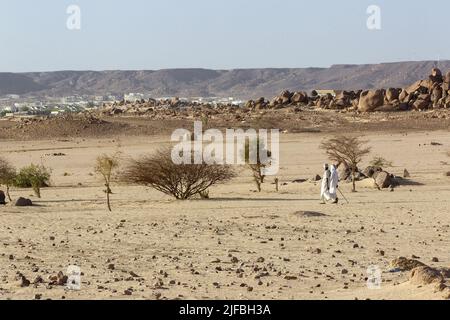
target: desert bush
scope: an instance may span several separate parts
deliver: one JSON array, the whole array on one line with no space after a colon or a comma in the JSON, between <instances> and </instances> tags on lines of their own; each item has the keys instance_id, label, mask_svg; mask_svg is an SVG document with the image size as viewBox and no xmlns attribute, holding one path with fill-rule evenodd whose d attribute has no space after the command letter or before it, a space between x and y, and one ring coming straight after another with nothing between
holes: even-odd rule
<instances>
[{"instance_id":1,"label":"desert bush","mask_svg":"<svg viewBox=\"0 0 450 320\"><path fill-rule=\"evenodd\" d=\"M14 180L14 186L21 188L32 188L38 198L40 198L41 194L40 190L44 187L48 187L50 183L51 170L43 165L39 165L31 164L31 165L20 169Z\"/></svg>"},{"instance_id":2,"label":"desert bush","mask_svg":"<svg viewBox=\"0 0 450 320\"><path fill-rule=\"evenodd\" d=\"M136 160L131 160L128 166L127 165L121 175L121 181L140 185L149 186L161 192L181 200L191 199L195 196L209 196L208 189L212 186L229 180L236 175L230 166L214 164L176 164L172 161L170 148L163 148L151 155L145 155Z\"/></svg>"},{"instance_id":3,"label":"desert bush","mask_svg":"<svg viewBox=\"0 0 450 320\"><path fill-rule=\"evenodd\" d=\"M107 206L109 211L112 211L110 203L110 194L112 194L111 186L111 182L114 172L119 166L119 154L112 155L112 156L104 154L97 158L94 169L96 173L100 175L104 181L106 189L104 191L106 194Z\"/></svg>"},{"instance_id":4,"label":"desert bush","mask_svg":"<svg viewBox=\"0 0 450 320\"><path fill-rule=\"evenodd\" d=\"M12 164L5 159L1 158L0 159L0 185L4 185L6 188L6 194L10 202L11 201L12 201L10 194L10 186L12 186L16 177L16 170Z\"/></svg>"},{"instance_id":5,"label":"desert bush","mask_svg":"<svg viewBox=\"0 0 450 320\"><path fill-rule=\"evenodd\" d=\"M362 160L364 156L370 153L371 149L370 147L366 147L365 145L367 141L362 140L357 137L350 136L346 136L342 135L322 142L320 146L321 149L325 150L326 153L329 159L338 163L342 163L347 165L351 169L352 175L352 182L353 186L352 191L355 192L356 190L355 176L358 169L358 165Z\"/></svg>"},{"instance_id":6,"label":"desert bush","mask_svg":"<svg viewBox=\"0 0 450 320\"><path fill-rule=\"evenodd\" d=\"M391 167L393 166L392 161L389 161L382 157L378 156L376 157L374 157L370 163L371 166L381 168L386 168Z\"/></svg>"},{"instance_id":7,"label":"desert bush","mask_svg":"<svg viewBox=\"0 0 450 320\"><path fill-rule=\"evenodd\" d=\"M266 166L270 165L270 162L263 162L261 158L261 154L266 154L270 161L271 152L267 150L265 145L257 138L255 141L246 140L245 144L244 153L244 159L247 167L251 170L254 181L257 187L258 192L261 192L261 186L264 182L265 178L264 169ZM255 159L257 161L251 161Z\"/></svg>"}]
</instances>

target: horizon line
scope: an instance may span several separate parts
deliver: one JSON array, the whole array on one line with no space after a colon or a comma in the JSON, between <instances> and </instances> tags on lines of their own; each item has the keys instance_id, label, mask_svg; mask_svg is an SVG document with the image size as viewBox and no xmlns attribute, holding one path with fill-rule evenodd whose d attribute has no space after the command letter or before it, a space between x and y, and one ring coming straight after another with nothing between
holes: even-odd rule
<instances>
[{"instance_id":1,"label":"horizon line","mask_svg":"<svg viewBox=\"0 0 450 320\"><path fill-rule=\"evenodd\" d=\"M112 72L116 71L125 72L152 72L174 70L197 70L220 71L250 70L281 70L285 69L289 70L298 69L328 69L339 66L366 66L371 65L394 64L406 63L429 62L427 63L433 62L437 64L444 62L450 62L450 59L445 59L443 60L403 60L386 62L372 63L340 63L334 64L324 67L316 67L312 66L306 67L251 67L229 68L218 68L196 67L177 67L169 68L147 69L112 69L107 68L103 69L61 69L42 71L22 71L18 72L10 71L0 71L0 74L17 74L40 73L74 72Z\"/></svg>"}]
</instances>

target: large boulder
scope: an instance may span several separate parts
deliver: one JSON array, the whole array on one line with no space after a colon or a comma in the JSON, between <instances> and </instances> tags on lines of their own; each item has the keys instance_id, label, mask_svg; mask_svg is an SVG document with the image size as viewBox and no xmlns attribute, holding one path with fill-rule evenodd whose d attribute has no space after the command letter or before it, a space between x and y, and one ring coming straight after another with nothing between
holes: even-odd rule
<instances>
[{"instance_id":1,"label":"large boulder","mask_svg":"<svg viewBox=\"0 0 450 320\"><path fill-rule=\"evenodd\" d=\"M434 83L430 80L419 80L407 88L406 89L407 92L411 94L414 93L420 93L418 94L428 93L431 88L433 84Z\"/></svg>"},{"instance_id":2,"label":"large boulder","mask_svg":"<svg viewBox=\"0 0 450 320\"><path fill-rule=\"evenodd\" d=\"M443 92L442 87L437 86L437 87L434 88L431 94L431 100L433 103L437 103L442 97L443 96Z\"/></svg>"},{"instance_id":3,"label":"large boulder","mask_svg":"<svg viewBox=\"0 0 450 320\"><path fill-rule=\"evenodd\" d=\"M445 106L446 108L450 108L450 95L448 95L445 99Z\"/></svg>"},{"instance_id":4,"label":"large boulder","mask_svg":"<svg viewBox=\"0 0 450 320\"><path fill-rule=\"evenodd\" d=\"M351 100L348 98L342 98L340 99L336 99L330 103L330 108L333 109L339 109L337 110L348 108L352 106Z\"/></svg>"},{"instance_id":5,"label":"large boulder","mask_svg":"<svg viewBox=\"0 0 450 320\"><path fill-rule=\"evenodd\" d=\"M446 97L448 94L449 89L450 91L450 82L446 83L448 82L444 82L442 85L443 95Z\"/></svg>"},{"instance_id":6,"label":"large boulder","mask_svg":"<svg viewBox=\"0 0 450 320\"><path fill-rule=\"evenodd\" d=\"M411 284L420 285L426 285L434 283L441 283L445 280L443 276L439 270L432 268L428 266L421 266L413 269L410 274L410 282Z\"/></svg>"},{"instance_id":7,"label":"large boulder","mask_svg":"<svg viewBox=\"0 0 450 320\"><path fill-rule=\"evenodd\" d=\"M430 80L434 83L442 83L444 79L443 78L441 70L437 68L433 68L430 76L429 77Z\"/></svg>"},{"instance_id":8,"label":"large boulder","mask_svg":"<svg viewBox=\"0 0 450 320\"><path fill-rule=\"evenodd\" d=\"M286 90L282 92L279 97L279 102L280 100L281 104L289 104L293 95L290 91Z\"/></svg>"},{"instance_id":9,"label":"large boulder","mask_svg":"<svg viewBox=\"0 0 450 320\"><path fill-rule=\"evenodd\" d=\"M383 106L384 102L384 94L383 90L366 90L368 91L363 91L360 96L358 108L359 111L364 112L371 112L375 110L377 108Z\"/></svg>"},{"instance_id":10,"label":"large boulder","mask_svg":"<svg viewBox=\"0 0 450 320\"><path fill-rule=\"evenodd\" d=\"M431 100L429 97L425 99L423 99L419 97L416 101L414 101L412 105L414 109L419 110L423 110L428 109L431 105Z\"/></svg>"},{"instance_id":11,"label":"large boulder","mask_svg":"<svg viewBox=\"0 0 450 320\"><path fill-rule=\"evenodd\" d=\"M411 97L409 93L405 90L401 90L403 91L399 94L399 98L397 98L401 101L399 102L404 102L408 103L409 102Z\"/></svg>"},{"instance_id":12,"label":"large boulder","mask_svg":"<svg viewBox=\"0 0 450 320\"><path fill-rule=\"evenodd\" d=\"M292 95L291 100L291 102L294 103L308 103L308 96L306 92L296 92Z\"/></svg>"},{"instance_id":13,"label":"large boulder","mask_svg":"<svg viewBox=\"0 0 450 320\"><path fill-rule=\"evenodd\" d=\"M328 109L332 103L333 101L333 96L330 94L325 94L327 95L320 96L320 97L317 102L317 107L325 109Z\"/></svg>"},{"instance_id":14,"label":"large boulder","mask_svg":"<svg viewBox=\"0 0 450 320\"><path fill-rule=\"evenodd\" d=\"M15 206L22 207L31 206L33 205L31 200L30 199L26 199L26 198L21 197L19 198L18 198L15 204Z\"/></svg>"},{"instance_id":15,"label":"large boulder","mask_svg":"<svg viewBox=\"0 0 450 320\"><path fill-rule=\"evenodd\" d=\"M386 91L386 96L385 94L386 100L386 102L389 103L393 102L395 100L399 100L400 90L396 88L388 88Z\"/></svg>"},{"instance_id":16,"label":"large boulder","mask_svg":"<svg viewBox=\"0 0 450 320\"><path fill-rule=\"evenodd\" d=\"M413 259L409 259L405 257L398 257L390 262L389 266L393 269L397 269L401 271L409 271L414 269L414 268L426 266L425 264L418 260Z\"/></svg>"},{"instance_id":17,"label":"large boulder","mask_svg":"<svg viewBox=\"0 0 450 320\"><path fill-rule=\"evenodd\" d=\"M444 78L444 82L446 83L450 83L450 71L448 72L447 73Z\"/></svg>"},{"instance_id":18,"label":"large boulder","mask_svg":"<svg viewBox=\"0 0 450 320\"><path fill-rule=\"evenodd\" d=\"M254 107L255 103L253 100L249 100L245 103L244 107L247 109L252 109Z\"/></svg>"},{"instance_id":19,"label":"large boulder","mask_svg":"<svg viewBox=\"0 0 450 320\"><path fill-rule=\"evenodd\" d=\"M257 110L265 109L268 105L268 103L266 102L264 97L262 97L258 99L255 103L254 108Z\"/></svg>"},{"instance_id":20,"label":"large boulder","mask_svg":"<svg viewBox=\"0 0 450 320\"><path fill-rule=\"evenodd\" d=\"M6 203L5 199L6 200L5 194L4 192L0 190L0 205L5 205Z\"/></svg>"},{"instance_id":21,"label":"large boulder","mask_svg":"<svg viewBox=\"0 0 450 320\"><path fill-rule=\"evenodd\" d=\"M388 188L389 186L393 185L393 179L392 175L385 171L378 171L373 174L373 178L376 186L380 189Z\"/></svg>"}]
</instances>

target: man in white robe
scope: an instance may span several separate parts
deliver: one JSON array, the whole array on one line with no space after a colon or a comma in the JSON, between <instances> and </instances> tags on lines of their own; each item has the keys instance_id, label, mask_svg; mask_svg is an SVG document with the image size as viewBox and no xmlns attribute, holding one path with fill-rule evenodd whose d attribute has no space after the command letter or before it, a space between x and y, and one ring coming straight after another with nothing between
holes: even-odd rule
<instances>
[{"instance_id":1,"label":"man in white robe","mask_svg":"<svg viewBox=\"0 0 450 320\"><path fill-rule=\"evenodd\" d=\"M324 164L324 172L322 176L321 191L321 197L322 204L325 204L327 200L330 200L329 191L329 187L330 173L328 164Z\"/></svg>"},{"instance_id":2,"label":"man in white robe","mask_svg":"<svg viewBox=\"0 0 450 320\"><path fill-rule=\"evenodd\" d=\"M337 166L333 164L330 169L329 191L329 195L331 201L332 200L334 201L331 203L337 204L339 199L338 200L337 193L338 185L339 181L339 177L337 169Z\"/></svg>"}]
</instances>

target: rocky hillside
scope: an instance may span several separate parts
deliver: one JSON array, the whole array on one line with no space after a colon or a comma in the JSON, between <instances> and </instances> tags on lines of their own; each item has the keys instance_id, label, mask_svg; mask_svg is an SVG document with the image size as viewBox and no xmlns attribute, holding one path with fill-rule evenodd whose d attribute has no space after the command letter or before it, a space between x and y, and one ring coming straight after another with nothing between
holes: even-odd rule
<instances>
[{"instance_id":1,"label":"rocky hillside","mask_svg":"<svg viewBox=\"0 0 450 320\"><path fill-rule=\"evenodd\" d=\"M277 69L246 69L224 70L189 69L175 69L152 71L67 71L13 74L9 73L0 73L0 95L11 94L26 94L60 96L79 94L102 95L109 94L120 95L131 92L139 92L152 93L155 97L170 96L188 97L197 96L213 96L226 97L231 96L243 99L254 99L262 96L271 98L283 90L296 91L309 91L315 89L366 89L396 87L406 87L418 79L424 79L432 68L437 66L443 70L450 70L450 61L442 61L438 63L430 61L418 62L387 63L372 65L335 65L329 68Z\"/></svg>"}]
</instances>

